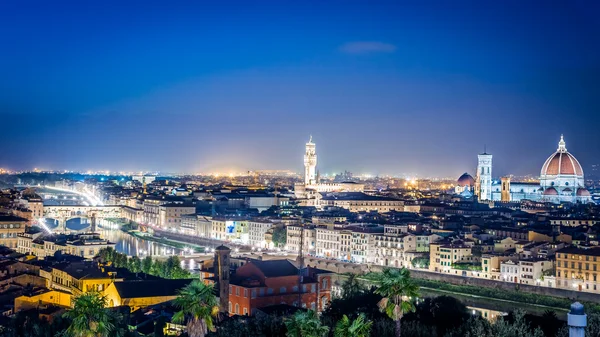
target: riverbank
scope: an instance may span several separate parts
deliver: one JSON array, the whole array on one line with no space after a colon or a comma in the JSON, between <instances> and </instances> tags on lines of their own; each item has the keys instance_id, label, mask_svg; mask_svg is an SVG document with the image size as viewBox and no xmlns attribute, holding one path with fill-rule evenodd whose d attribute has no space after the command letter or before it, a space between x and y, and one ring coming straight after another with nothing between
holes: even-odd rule
<instances>
[{"instance_id":1,"label":"riverbank","mask_svg":"<svg viewBox=\"0 0 600 337\"><path fill-rule=\"evenodd\" d=\"M183 250L187 248L192 249L196 253L204 253L206 248L206 247L190 243L182 242L155 236L147 234L143 234L136 230L124 230L122 231L132 236L143 240L155 242L168 246L179 249Z\"/></svg>"},{"instance_id":2,"label":"riverbank","mask_svg":"<svg viewBox=\"0 0 600 337\"><path fill-rule=\"evenodd\" d=\"M569 309L572 302L569 298L562 298L546 295L534 294L517 290L512 291L508 290L467 285L457 285L444 282L419 278L414 278L415 282L423 289L442 292L473 297L477 297L514 303L540 307L549 310L560 310L565 311ZM600 312L600 304L593 302L583 302L587 309L596 312Z\"/></svg>"}]
</instances>

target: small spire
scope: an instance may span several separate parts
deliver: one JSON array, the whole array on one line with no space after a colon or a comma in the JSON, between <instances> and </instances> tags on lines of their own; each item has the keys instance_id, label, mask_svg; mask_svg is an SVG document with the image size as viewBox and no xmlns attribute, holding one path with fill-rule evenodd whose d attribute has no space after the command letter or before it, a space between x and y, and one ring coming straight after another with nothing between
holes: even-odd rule
<instances>
[{"instance_id":1,"label":"small spire","mask_svg":"<svg viewBox=\"0 0 600 337\"><path fill-rule=\"evenodd\" d=\"M312 133L309 138L309 143L312 143Z\"/></svg>"},{"instance_id":2,"label":"small spire","mask_svg":"<svg viewBox=\"0 0 600 337\"><path fill-rule=\"evenodd\" d=\"M561 138L559 143L558 152L567 152L566 145L563 135L561 133Z\"/></svg>"}]
</instances>

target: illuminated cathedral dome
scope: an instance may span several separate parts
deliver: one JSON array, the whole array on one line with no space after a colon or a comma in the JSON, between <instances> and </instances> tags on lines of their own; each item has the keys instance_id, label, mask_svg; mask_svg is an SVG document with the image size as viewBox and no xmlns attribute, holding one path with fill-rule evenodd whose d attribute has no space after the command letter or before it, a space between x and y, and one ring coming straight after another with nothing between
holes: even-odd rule
<instances>
[{"instance_id":1,"label":"illuminated cathedral dome","mask_svg":"<svg viewBox=\"0 0 600 337\"><path fill-rule=\"evenodd\" d=\"M590 201L591 197L584 184L584 175L582 167L578 161L572 154L567 151L566 144L562 135L558 147L558 148L544 163L541 170L540 181L541 188L543 191L543 196L545 200L555 202L574 201L586 202Z\"/></svg>"},{"instance_id":2,"label":"illuminated cathedral dome","mask_svg":"<svg viewBox=\"0 0 600 337\"><path fill-rule=\"evenodd\" d=\"M567 151L563 137L561 137L557 151L546 160L541 171L541 176L557 176L561 175L578 176L583 177L583 170L576 158Z\"/></svg>"}]
</instances>

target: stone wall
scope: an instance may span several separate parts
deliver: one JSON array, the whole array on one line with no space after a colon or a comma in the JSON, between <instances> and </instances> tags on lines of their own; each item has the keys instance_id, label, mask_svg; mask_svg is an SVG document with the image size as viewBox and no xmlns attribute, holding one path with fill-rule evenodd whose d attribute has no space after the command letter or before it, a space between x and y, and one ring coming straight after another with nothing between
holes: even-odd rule
<instances>
[{"instance_id":1,"label":"stone wall","mask_svg":"<svg viewBox=\"0 0 600 337\"><path fill-rule=\"evenodd\" d=\"M436 273L422 270L417 270L411 269L411 275L415 278L445 282L457 285L466 285L499 289L509 291L515 291L518 285L518 291L536 294L564 298L581 301L600 302L600 294L585 292L574 291L565 289L536 286L498 281L486 279L467 277L456 275ZM342 274L343 273L354 273L363 274L369 272L380 272L385 267L374 265L368 265L340 262L340 261L311 258L305 258L305 265Z\"/></svg>"}]
</instances>

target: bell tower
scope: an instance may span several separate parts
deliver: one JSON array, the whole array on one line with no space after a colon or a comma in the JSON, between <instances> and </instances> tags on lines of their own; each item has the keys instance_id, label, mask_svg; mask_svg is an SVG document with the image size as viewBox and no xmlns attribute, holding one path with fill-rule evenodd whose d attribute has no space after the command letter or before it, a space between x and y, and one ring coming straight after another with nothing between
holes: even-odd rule
<instances>
[{"instance_id":1,"label":"bell tower","mask_svg":"<svg viewBox=\"0 0 600 337\"><path fill-rule=\"evenodd\" d=\"M316 144L312 142L312 137L311 135L309 141L306 145L306 149L304 157L305 175L305 185L313 185L317 183L316 164L317 166Z\"/></svg>"},{"instance_id":2,"label":"bell tower","mask_svg":"<svg viewBox=\"0 0 600 337\"><path fill-rule=\"evenodd\" d=\"M510 177L502 177L501 180L501 201L506 202L507 202L511 201L510 188L510 181L511 181Z\"/></svg>"},{"instance_id":3,"label":"bell tower","mask_svg":"<svg viewBox=\"0 0 600 337\"><path fill-rule=\"evenodd\" d=\"M219 311L223 313L229 313L229 291L230 269L230 255L231 249L225 246L221 245L215 249L214 266L214 274L218 280L219 292Z\"/></svg>"},{"instance_id":4,"label":"bell tower","mask_svg":"<svg viewBox=\"0 0 600 337\"><path fill-rule=\"evenodd\" d=\"M476 192L480 201L487 200L491 200L492 182L492 155L484 151L484 153L478 155L478 160L477 175L476 184L477 188Z\"/></svg>"}]
</instances>

